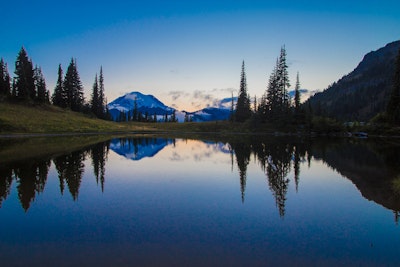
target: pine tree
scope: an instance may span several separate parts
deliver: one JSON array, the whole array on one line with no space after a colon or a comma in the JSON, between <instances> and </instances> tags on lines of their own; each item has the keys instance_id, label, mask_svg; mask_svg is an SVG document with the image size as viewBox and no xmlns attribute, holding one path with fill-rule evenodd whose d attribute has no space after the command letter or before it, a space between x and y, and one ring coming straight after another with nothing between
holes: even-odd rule
<instances>
[{"instance_id":1,"label":"pine tree","mask_svg":"<svg viewBox=\"0 0 400 267\"><path fill-rule=\"evenodd\" d=\"M285 46L283 46L280 53L279 62L277 71L278 77L278 82L280 89L282 93L282 102L284 110L284 111L288 111L290 104L288 92L287 88L291 87L290 86L288 71L288 66L286 60L286 55L287 57Z\"/></svg>"},{"instance_id":2,"label":"pine tree","mask_svg":"<svg viewBox=\"0 0 400 267\"><path fill-rule=\"evenodd\" d=\"M400 49L399 51L396 60L395 70L392 89L389 101L387 106L386 113L389 122L396 125L400 125Z\"/></svg>"},{"instance_id":3,"label":"pine tree","mask_svg":"<svg viewBox=\"0 0 400 267\"><path fill-rule=\"evenodd\" d=\"M0 60L0 95L7 96L8 96L11 94L10 77L8 71L7 64L5 63L4 62L2 57Z\"/></svg>"},{"instance_id":4,"label":"pine tree","mask_svg":"<svg viewBox=\"0 0 400 267\"><path fill-rule=\"evenodd\" d=\"M99 108L99 104L100 106L99 99L99 90L98 79L97 74L96 74L94 83L92 88L91 103L90 101L91 109L92 113L96 115L98 118L99 114L98 115Z\"/></svg>"},{"instance_id":5,"label":"pine tree","mask_svg":"<svg viewBox=\"0 0 400 267\"><path fill-rule=\"evenodd\" d=\"M234 120L234 101L233 92L232 90L231 100L230 115L230 121L233 122Z\"/></svg>"},{"instance_id":6,"label":"pine tree","mask_svg":"<svg viewBox=\"0 0 400 267\"><path fill-rule=\"evenodd\" d=\"M17 59L15 63L15 75L13 84L13 88L15 95L18 99L25 100L35 100L36 96L33 65L31 61L28 57L27 52L23 46L18 54Z\"/></svg>"},{"instance_id":7,"label":"pine tree","mask_svg":"<svg viewBox=\"0 0 400 267\"><path fill-rule=\"evenodd\" d=\"M274 122L277 118L281 108L281 94L280 89L278 85L278 80L277 71L278 61L277 64L270 76L267 88L266 97L265 96L266 101L265 108L265 120L268 120Z\"/></svg>"},{"instance_id":8,"label":"pine tree","mask_svg":"<svg viewBox=\"0 0 400 267\"><path fill-rule=\"evenodd\" d=\"M250 118L251 116L250 101L248 97L247 89L247 85L245 69L245 64L243 60L242 65L241 76L239 94L236 107L235 117L236 121L241 122L243 122Z\"/></svg>"},{"instance_id":9,"label":"pine tree","mask_svg":"<svg viewBox=\"0 0 400 267\"><path fill-rule=\"evenodd\" d=\"M69 65L65 76L64 83L64 88L66 92L66 103L68 108L69 108L73 111L81 111L82 108L84 103L83 89L77 69L76 62L73 58L71 61Z\"/></svg>"},{"instance_id":10,"label":"pine tree","mask_svg":"<svg viewBox=\"0 0 400 267\"><path fill-rule=\"evenodd\" d=\"M59 64L58 73L58 77L55 89L54 88L54 92L52 96L52 104L60 107L65 108L67 107L66 93L64 89L63 77L63 73L62 69L61 64Z\"/></svg>"},{"instance_id":11,"label":"pine tree","mask_svg":"<svg viewBox=\"0 0 400 267\"><path fill-rule=\"evenodd\" d=\"M98 114L97 116L102 119L106 119L106 101L105 96L104 79L102 67L101 65L99 79L98 98Z\"/></svg>"},{"instance_id":12,"label":"pine tree","mask_svg":"<svg viewBox=\"0 0 400 267\"><path fill-rule=\"evenodd\" d=\"M300 85L299 76L299 72L297 72L296 81L295 90L294 105L295 109L295 113L297 114L299 113L300 105Z\"/></svg>"},{"instance_id":13,"label":"pine tree","mask_svg":"<svg viewBox=\"0 0 400 267\"><path fill-rule=\"evenodd\" d=\"M45 81L41 68L36 66L34 70L34 77L35 85L35 89L37 93L36 101L39 103L49 103L49 93L47 90Z\"/></svg>"},{"instance_id":14,"label":"pine tree","mask_svg":"<svg viewBox=\"0 0 400 267\"><path fill-rule=\"evenodd\" d=\"M267 88L266 96L265 115L264 120L268 120L274 123L279 121L280 123L287 121L289 116L290 101L287 88L290 86L288 74L286 59L286 51L284 45L281 49L279 58L277 60L276 65L273 71L270 76Z\"/></svg>"}]
</instances>

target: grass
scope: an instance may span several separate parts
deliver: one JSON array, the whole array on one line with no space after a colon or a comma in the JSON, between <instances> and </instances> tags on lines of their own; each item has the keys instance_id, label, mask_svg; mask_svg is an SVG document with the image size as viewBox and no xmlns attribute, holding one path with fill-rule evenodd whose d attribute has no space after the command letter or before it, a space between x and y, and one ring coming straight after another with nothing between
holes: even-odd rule
<instances>
[{"instance_id":1,"label":"grass","mask_svg":"<svg viewBox=\"0 0 400 267\"><path fill-rule=\"evenodd\" d=\"M79 113L48 105L32 105L20 104L0 103L0 133L5 134L28 133L32 134L37 133L55 134L64 133L88 133L117 132L122 132L140 130L145 130L146 127L141 126L139 130L136 125L130 125L101 120Z\"/></svg>"},{"instance_id":2,"label":"grass","mask_svg":"<svg viewBox=\"0 0 400 267\"><path fill-rule=\"evenodd\" d=\"M16 104L4 102L0 104L0 134L6 135L25 134L41 134L90 133L163 133L167 132L176 134L183 133L218 133L222 134L249 133L253 132L251 129L258 132L274 132L271 128L264 124L262 128L250 127L250 123L233 123L225 121L194 123L149 123L129 122L119 123L101 120L79 113L49 105L38 105Z\"/></svg>"}]
</instances>

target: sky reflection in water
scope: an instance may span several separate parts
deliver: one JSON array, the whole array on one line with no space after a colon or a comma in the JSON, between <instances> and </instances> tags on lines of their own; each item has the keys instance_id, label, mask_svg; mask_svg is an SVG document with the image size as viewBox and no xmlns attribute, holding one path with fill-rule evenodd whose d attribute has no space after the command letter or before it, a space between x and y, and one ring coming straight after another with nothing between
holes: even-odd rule
<instances>
[{"instance_id":1,"label":"sky reflection in water","mask_svg":"<svg viewBox=\"0 0 400 267\"><path fill-rule=\"evenodd\" d=\"M100 265L207 265L252 266L305 264L326 265L395 265L400 259L400 229L395 220L398 198L390 185L400 171L384 158L392 158L394 154L385 154L373 145L341 140L337 142L315 141L288 142L283 140L212 142L194 140L149 138L116 139L66 156L53 157L44 161L48 167L47 176L38 174L35 182L27 183L28 172L46 169L40 161L0 165L1 185L9 194L3 194L0 211L0 258L8 265L42 264L73 265L95 264ZM370 177L364 173L365 169L375 176L374 169L385 177ZM7 177L12 169L11 185Z\"/></svg>"}]
</instances>

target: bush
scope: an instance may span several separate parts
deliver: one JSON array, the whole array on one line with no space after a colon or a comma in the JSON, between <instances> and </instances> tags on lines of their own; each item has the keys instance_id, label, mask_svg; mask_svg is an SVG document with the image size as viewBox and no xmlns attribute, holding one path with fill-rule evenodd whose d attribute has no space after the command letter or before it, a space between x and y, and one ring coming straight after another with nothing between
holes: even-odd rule
<instances>
[{"instance_id":1,"label":"bush","mask_svg":"<svg viewBox=\"0 0 400 267\"><path fill-rule=\"evenodd\" d=\"M334 133L343 132L344 130L344 126L339 122L335 120L330 118L324 117L315 116L312 120L312 131L313 131L317 133Z\"/></svg>"}]
</instances>

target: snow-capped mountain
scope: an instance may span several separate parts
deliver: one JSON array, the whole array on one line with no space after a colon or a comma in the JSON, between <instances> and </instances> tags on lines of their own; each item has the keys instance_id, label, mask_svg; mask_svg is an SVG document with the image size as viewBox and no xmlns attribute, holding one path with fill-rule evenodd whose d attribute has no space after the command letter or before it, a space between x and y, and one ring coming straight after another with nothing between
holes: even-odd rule
<instances>
[{"instance_id":1,"label":"snow-capped mountain","mask_svg":"<svg viewBox=\"0 0 400 267\"><path fill-rule=\"evenodd\" d=\"M192 121L197 122L211 121L224 120L228 120L231 114L232 100L231 96L230 98L225 98L219 101L214 104L214 107L208 107L195 112L187 112L188 116L190 116ZM237 102L237 97L233 97L233 105L235 106Z\"/></svg>"},{"instance_id":2,"label":"snow-capped mountain","mask_svg":"<svg viewBox=\"0 0 400 267\"><path fill-rule=\"evenodd\" d=\"M137 111L143 115L146 114L153 117L155 113L157 120L163 120L165 115L166 114L171 115L174 111L178 122L183 122L186 116L190 117L191 121L198 122L222 120L228 120L231 113L232 98L225 98L217 102L212 106L193 112L179 111L167 106L155 97L152 95L145 95L139 92L132 92L120 97L108 104L108 108L113 120L118 120L122 112L126 114L131 114L137 105ZM236 105L237 97L233 97L233 104Z\"/></svg>"},{"instance_id":3,"label":"snow-capped mountain","mask_svg":"<svg viewBox=\"0 0 400 267\"><path fill-rule=\"evenodd\" d=\"M300 96L300 101L301 103L305 102L305 101L319 91L315 90L316 91L311 91L307 89L301 89L299 90ZM295 95L295 90L291 90L293 91L289 91L289 95L291 99L294 99Z\"/></svg>"},{"instance_id":4,"label":"snow-capped mountain","mask_svg":"<svg viewBox=\"0 0 400 267\"><path fill-rule=\"evenodd\" d=\"M155 97L152 95L145 95L139 92L132 92L120 97L108 104L108 108L110 113L114 120L118 118L121 112L123 112L127 114L132 112L137 105L137 111L143 114L143 115L147 113L150 116L154 116L154 114L159 116L163 116L166 114L170 115L176 110L167 106Z\"/></svg>"},{"instance_id":5,"label":"snow-capped mountain","mask_svg":"<svg viewBox=\"0 0 400 267\"><path fill-rule=\"evenodd\" d=\"M113 139L110 144L110 149L116 153L128 159L136 161L140 160L147 157L152 157L168 145L173 143L173 140L156 138L155 139L143 138L136 138L134 139L128 139L124 140L118 139Z\"/></svg>"}]
</instances>

